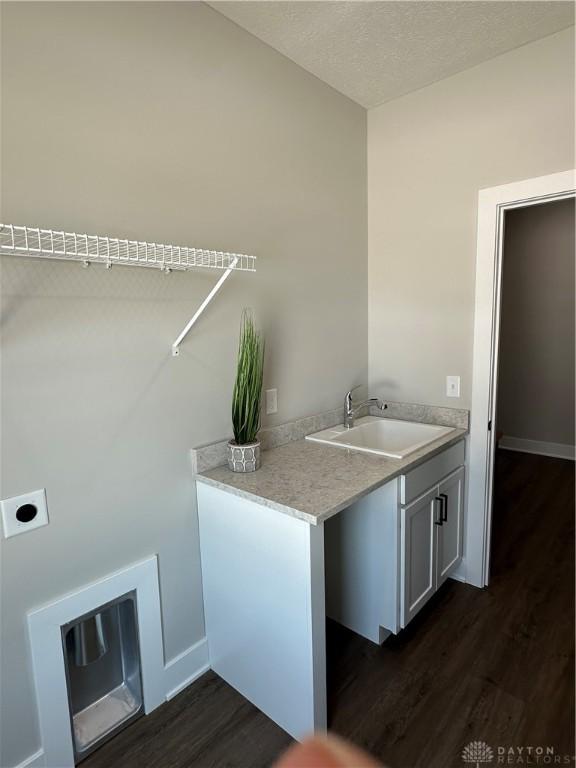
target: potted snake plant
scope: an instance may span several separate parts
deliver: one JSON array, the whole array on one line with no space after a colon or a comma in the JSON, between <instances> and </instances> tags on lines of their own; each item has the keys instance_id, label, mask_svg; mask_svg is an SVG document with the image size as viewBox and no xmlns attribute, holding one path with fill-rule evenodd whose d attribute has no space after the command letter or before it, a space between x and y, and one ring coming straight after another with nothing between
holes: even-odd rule
<instances>
[{"instance_id":1,"label":"potted snake plant","mask_svg":"<svg viewBox=\"0 0 576 768\"><path fill-rule=\"evenodd\" d=\"M244 310L241 325L237 369L232 402L232 419L234 439L228 442L228 466L232 471L245 473L257 470L260 465L260 443L257 438L260 425L261 397L262 393L264 352L264 341L262 335L256 328L252 314L249 310Z\"/></svg>"}]
</instances>

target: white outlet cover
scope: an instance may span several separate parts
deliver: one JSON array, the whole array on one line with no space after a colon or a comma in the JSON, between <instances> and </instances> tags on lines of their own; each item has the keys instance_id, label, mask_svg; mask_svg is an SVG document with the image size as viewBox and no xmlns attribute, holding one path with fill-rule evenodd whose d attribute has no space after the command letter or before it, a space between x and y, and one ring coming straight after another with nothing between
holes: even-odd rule
<instances>
[{"instance_id":1,"label":"white outlet cover","mask_svg":"<svg viewBox=\"0 0 576 768\"><path fill-rule=\"evenodd\" d=\"M460 376L452 375L446 376L446 396L451 397L460 398Z\"/></svg>"},{"instance_id":2,"label":"white outlet cover","mask_svg":"<svg viewBox=\"0 0 576 768\"><path fill-rule=\"evenodd\" d=\"M0 509L2 518L4 537L7 538L36 529L49 523L45 489L34 491L0 501Z\"/></svg>"},{"instance_id":3,"label":"white outlet cover","mask_svg":"<svg viewBox=\"0 0 576 768\"><path fill-rule=\"evenodd\" d=\"M265 391L266 397L266 414L273 414L277 413L278 409L277 400L277 389L270 389Z\"/></svg>"}]
</instances>

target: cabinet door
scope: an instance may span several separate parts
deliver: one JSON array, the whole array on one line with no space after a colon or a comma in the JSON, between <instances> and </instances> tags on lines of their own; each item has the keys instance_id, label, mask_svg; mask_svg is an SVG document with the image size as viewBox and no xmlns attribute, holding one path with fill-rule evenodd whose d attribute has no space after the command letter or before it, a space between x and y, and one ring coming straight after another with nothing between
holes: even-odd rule
<instances>
[{"instance_id":1,"label":"cabinet door","mask_svg":"<svg viewBox=\"0 0 576 768\"><path fill-rule=\"evenodd\" d=\"M441 585L460 562L462 556L463 534L464 467L462 467L440 483L438 491L440 496L443 500L442 507L442 525L437 528L437 586Z\"/></svg>"},{"instance_id":2,"label":"cabinet door","mask_svg":"<svg viewBox=\"0 0 576 768\"><path fill-rule=\"evenodd\" d=\"M436 499L438 491L437 486L401 510L401 624L404 628L434 593L436 589L436 546L435 523L440 510Z\"/></svg>"}]
</instances>

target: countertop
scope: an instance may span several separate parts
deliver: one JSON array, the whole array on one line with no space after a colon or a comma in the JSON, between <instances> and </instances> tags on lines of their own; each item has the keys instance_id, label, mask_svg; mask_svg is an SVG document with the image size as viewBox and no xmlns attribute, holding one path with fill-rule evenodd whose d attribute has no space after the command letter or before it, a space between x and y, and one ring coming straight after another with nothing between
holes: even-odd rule
<instances>
[{"instance_id":1,"label":"countertop","mask_svg":"<svg viewBox=\"0 0 576 768\"><path fill-rule=\"evenodd\" d=\"M416 451L403 459L393 459L312 442L302 439L262 452L260 470L244 474L231 472L226 465L196 475L197 481L213 486L315 525L334 515L368 493L412 469L462 439L468 432L464 429L456 429L449 434Z\"/></svg>"}]
</instances>

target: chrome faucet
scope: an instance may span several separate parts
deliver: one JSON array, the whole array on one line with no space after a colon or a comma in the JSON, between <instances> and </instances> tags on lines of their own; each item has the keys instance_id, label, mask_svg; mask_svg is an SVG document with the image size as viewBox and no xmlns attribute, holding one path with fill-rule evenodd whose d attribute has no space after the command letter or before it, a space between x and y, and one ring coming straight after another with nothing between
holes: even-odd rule
<instances>
[{"instance_id":1,"label":"chrome faucet","mask_svg":"<svg viewBox=\"0 0 576 768\"><path fill-rule=\"evenodd\" d=\"M371 397L354 406L352 396L352 392L359 387L355 387L346 393L344 404L344 417L343 422L345 427L349 429L354 426L354 420L357 413L361 408L367 405L373 405L377 407L382 411L387 409L387 405L377 398Z\"/></svg>"}]
</instances>

